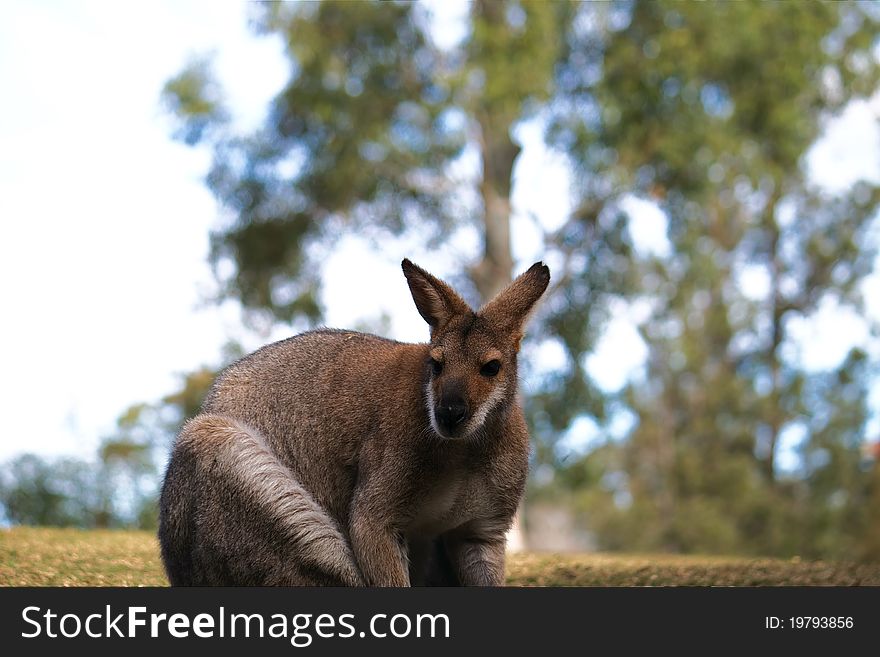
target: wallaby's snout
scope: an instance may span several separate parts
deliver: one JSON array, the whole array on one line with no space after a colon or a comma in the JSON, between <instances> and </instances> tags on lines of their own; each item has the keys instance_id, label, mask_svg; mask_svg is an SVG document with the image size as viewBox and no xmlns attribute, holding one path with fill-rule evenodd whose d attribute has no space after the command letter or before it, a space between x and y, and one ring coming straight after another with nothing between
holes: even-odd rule
<instances>
[{"instance_id":1,"label":"wallaby's snout","mask_svg":"<svg viewBox=\"0 0 880 657\"><path fill-rule=\"evenodd\" d=\"M463 438L473 430L472 421L476 408L480 405L480 394L468 380L467 374L466 355L459 349L445 349L438 347L431 350L429 379L426 388L426 399L429 422L436 433L445 438Z\"/></svg>"},{"instance_id":2,"label":"wallaby's snout","mask_svg":"<svg viewBox=\"0 0 880 657\"><path fill-rule=\"evenodd\" d=\"M464 398L458 395L451 396L442 398L434 411L437 422L446 434L453 434L459 426L466 420L468 413L468 408Z\"/></svg>"}]
</instances>

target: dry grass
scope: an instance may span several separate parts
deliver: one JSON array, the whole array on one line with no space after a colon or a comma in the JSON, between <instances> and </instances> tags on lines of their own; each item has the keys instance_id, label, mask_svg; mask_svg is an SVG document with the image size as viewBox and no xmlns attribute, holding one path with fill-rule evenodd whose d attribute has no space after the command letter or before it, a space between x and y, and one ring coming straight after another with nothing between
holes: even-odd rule
<instances>
[{"instance_id":1,"label":"dry grass","mask_svg":"<svg viewBox=\"0 0 880 657\"><path fill-rule=\"evenodd\" d=\"M138 531L64 529L19 527L0 531L0 586L166 586L167 582L159 559L158 542L154 533Z\"/></svg>"},{"instance_id":2,"label":"dry grass","mask_svg":"<svg viewBox=\"0 0 880 657\"><path fill-rule=\"evenodd\" d=\"M880 564L863 564L779 559L682 555L638 555L592 554L576 555L524 554L511 557L508 566L508 584L520 586L832 586L880 585Z\"/></svg>"},{"instance_id":3,"label":"dry grass","mask_svg":"<svg viewBox=\"0 0 880 657\"><path fill-rule=\"evenodd\" d=\"M578 555L524 554L511 556L508 563L508 584L518 586L678 586L880 585L880 564L856 564L728 557L587 554ZM0 529L0 586L167 586L159 557L157 540L152 532L32 528Z\"/></svg>"}]
</instances>

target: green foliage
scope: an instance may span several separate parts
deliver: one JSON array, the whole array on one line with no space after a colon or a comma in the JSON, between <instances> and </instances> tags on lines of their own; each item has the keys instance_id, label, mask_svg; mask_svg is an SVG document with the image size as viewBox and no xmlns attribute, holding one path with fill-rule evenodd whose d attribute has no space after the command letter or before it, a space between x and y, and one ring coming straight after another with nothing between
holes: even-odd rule
<instances>
[{"instance_id":1,"label":"green foliage","mask_svg":"<svg viewBox=\"0 0 880 657\"><path fill-rule=\"evenodd\" d=\"M209 58L199 58L192 61L176 76L164 84L162 99L168 112L177 119L178 125L175 132L175 137L190 145L194 145L207 137L212 128L218 127L228 120L228 112L225 108L220 90L214 80Z\"/></svg>"},{"instance_id":2,"label":"green foliage","mask_svg":"<svg viewBox=\"0 0 880 657\"><path fill-rule=\"evenodd\" d=\"M158 524L158 464L164 463L168 449L184 421L196 414L216 374L216 370L204 367L181 377L181 388L155 404L134 404L118 417L116 433L102 439L93 462L74 458L48 459L27 453L6 464L0 474L0 519L18 525L37 525L63 527L132 527L154 529ZM236 355L235 348L230 348L229 357Z\"/></svg>"},{"instance_id":3,"label":"green foliage","mask_svg":"<svg viewBox=\"0 0 880 657\"><path fill-rule=\"evenodd\" d=\"M95 485L89 465L76 459L63 458L50 461L31 454L24 454L5 464L0 474L0 499L6 519L13 524L94 527L97 523Z\"/></svg>"},{"instance_id":4,"label":"green foliage","mask_svg":"<svg viewBox=\"0 0 880 657\"><path fill-rule=\"evenodd\" d=\"M198 413L205 398L218 372L216 368L203 366L194 371L180 375L181 388L175 392L165 396L162 400L162 407L173 412L166 429L171 433L176 433L185 420L194 416Z\"/></svg>"},{"instance_id":5,"label":"green foliage","mask_svg":"<svg viewBox=\"0 0 880 657\"><path fill-rule=\"evenodd\" d=\"M472 35L468 45L466 74L478 88L469 98L468 106L502 128L508 128L519 120L523 114L523 108L534 108L549 99L553 91L553 80L547 73L552 71L561 53L561 44L557 37L570 15L571 7L566 3L542 3L536 2L514 3L479 1L473 5Z\"/></svg>"},{"instance_id":6,"label":"green foliage","mask_svg":"<svg viewBox=\"0 0 880 657\"><path fill-rule=\"evenodd\" d=\"M222 294L239 299L252 314L267 311L273 319L290 322L300 317L313 322L321 315L317 300L319 282L317 268L309 261L308 244L332 240L342 226L350 230L374 226L398 234L413 218L437 228L447 225L449 218L443 201L448 191L440 184L445 166L462 150L464 135L447 120L450 92L448 84L434 74L440 62L414 20L412 5L400 4L320 2L295 4L269 3L260 6L254 21L258 31L282 38L291 61L291 78L273 102L266 124L254 134L242 136L228 132L214 140L214 163L208 178L209 187L235 218L234 223L213 233L211 261L233 263L234 273L225 283Z\"/></svg>"},{"instance_id":7,"label":"green foliage","mask_svg":"<svg viewBox=\"0 0 880 657\"><path fill-rule=\"evenodd\" d=\"M570 151L583 175L600 175L607 184L587 186L586 202L613 205L623 192L654 199L669 220L670 256L636 254L625 262L638 284L631 290L653 308L640 328L650 353L644 379L631 383L621 395L639 420L627 442L608 446L617 456L603 485L609 493L583 492L581 507L602 546L654 550L823 555L837 557L856 554L867 531L869 469L859 464L867 414L865 354L855 351L834 372L808 372L793 353L791 325L800 319L809 320L822 302L833 301L860 311L859 284L872 269L875 252L869 237L880 190L865 182L834 198L809 186L802 160L827 119L851 99L877 89L878 67L872 52L877 22L856 6L809 3L727 3L709 8L702 4L654 2L612 7L607 21L615 27L573 38L563 79L572 79L549 136ZM779 472L779 437L791 431L802 433L806 472ZM740 277L748 268L765 276L770 290L757 296L741 288ZM587 61L601 62L601 77L579 80L575 67Z\"/></svg>"},{"instance_id":8,"label":"green foliage","mask_svg":"<svg viewBox=\"0 0 880 657\"><path fill-rule=\"evenodd\" d=\"M572 9L568 3L474 2L472 31L465 44L451 52L438 50L426 32L424 8L415 3L346 2L329 1L317 3L267 3L256 5L252 22L258 32L281 39L290 62L291 77L272 102L265 124L251 134L240 134L217 121L209 141L215 157L207 184L234 220L213 232L211 257L221 283L221 296L239 299L251 320L315 323L319 318L319 268L314 260L317 245L328 246L345 230L381 237L415 229L422 240L441 246L457 226L475 225L484 238L484 257L472 270L473 284L485 298L509 281L513 264L508 235L511 174L520 147L511 141L511 128L547 100L553 89L553 68L561 53L560 41L553 38ZM199 89L208 89L202 63L193 74L191 66L169 83L172 108L189 128L183 135L207 133L201 126L219 104L216 95L197 96ZM483 166L480 181L453 181L449 171L467 147L479 153ZM465 201L468 186L484 204L482 210Z\"/></svg>"}]
</instances>

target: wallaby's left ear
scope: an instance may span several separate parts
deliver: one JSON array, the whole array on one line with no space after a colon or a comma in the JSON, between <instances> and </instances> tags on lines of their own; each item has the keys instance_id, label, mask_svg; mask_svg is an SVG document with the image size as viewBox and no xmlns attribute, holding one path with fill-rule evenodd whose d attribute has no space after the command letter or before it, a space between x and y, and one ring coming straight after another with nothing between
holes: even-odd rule
<instances>
[{"instance_id":1,"label":"wallaby's left ear","mask_svg":"<svg viewBox=\"0 0 880 657\"><path fill-rule=\"evenodd\" d=\"M545 291L550 281L550 275L549 268L542 262L537 262L512 282L481 309L478 314L486 318L490 323L506 333L512 334L517 342L522 338L523 328L535 304Z\"/></svg>"},{"instance_id":2,"label":"wallaby's left ear","mask_svg":"<svg viewBox=\"0 0 880 657\"><path fill-rule=\"evenodd\" d=\"M402 268L418 311L430 327L432 336L445 325L455 316L472 312L470 308L450 286L405 258L402 262Z\"/></svg>"}]
</instances>

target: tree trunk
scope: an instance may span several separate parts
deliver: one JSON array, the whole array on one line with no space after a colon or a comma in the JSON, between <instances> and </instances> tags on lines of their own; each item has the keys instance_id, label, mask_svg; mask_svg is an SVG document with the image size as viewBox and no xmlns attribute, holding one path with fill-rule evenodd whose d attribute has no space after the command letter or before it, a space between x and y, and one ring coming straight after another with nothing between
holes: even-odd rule
<instances>
[{"instance_id":1,"label":"tree trunk","mask_svg":"<svg viewBox=\"0 0 880 657\"><path fill-rule=\"evenodd\" d=\"M780 260L780 232L775 215L780 193L776 192L771 199L766 210L765 224L770 234L769 254L771 318L771 342L768 353L768 361L770 368L772 390L770 394L770 406L768 420L770 433L769 450L764 466L765 475L771 484L775 482L775 458L779 436L783 422L783 412L780 406L781 398L782 377L779 350L783 337L782 328L782 318L785 309L781 289L781 278L783 266Z\"/></svg>"},{"instance_id":2,"label":"tree trunk","mask_svg":"<svg viewBox=\"0 0 880 657\"><path fill-rule=\"evenodd\" d=\"M480 191L484 207L483 254L481 259L469 272L484 304L509 284L512 279L513 261L510 236L510 217L511 209L510 196L512 172L515 160L521 149L510 138L505 124L503 133L499 130L493 132L491 118L483 116L480 120L480 136L483 174ZM523 511L521 504L507 538L508 551L516 552L525 550L527 543L522 521Z\"/></svg>"},{"instance_id":3,"label":"tree trunk","mask_svg":"<svg viewBox=\"0 0 880 657\"><path fill-rule=\"evenodd\" d=\"M493 135L487 122L481 122L481 134L483 179L479 188L484 205L483 256L479 263L470 270L471 277L483 301L488 301L512 281L513 260L510 237L510 191L513 166L521 148L512 142L507 134Z\"/></svg>"}]
</instances>

